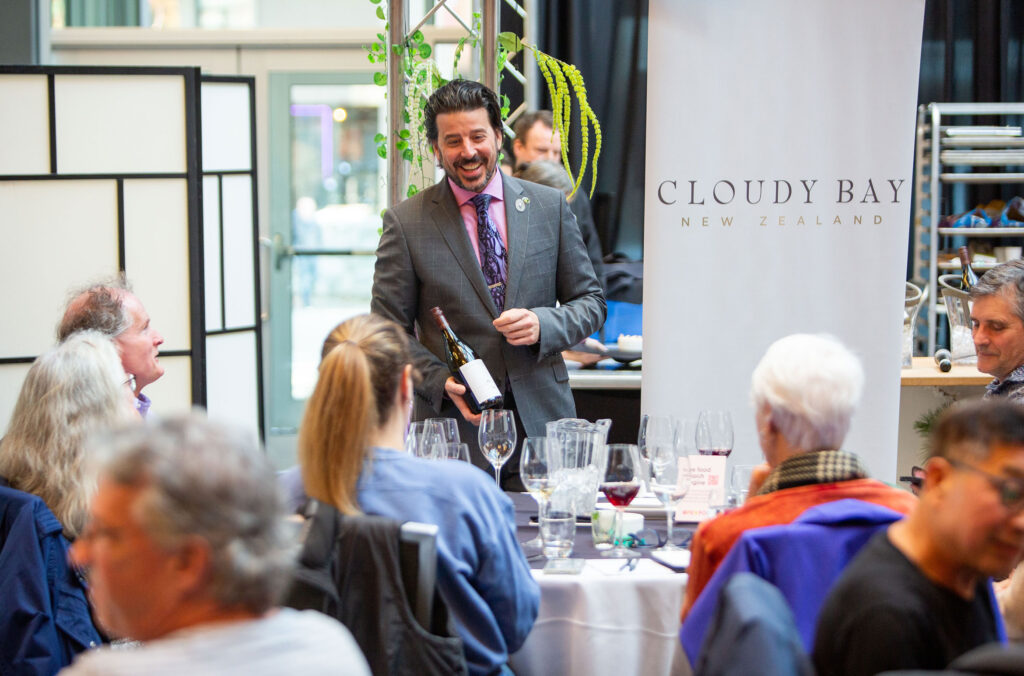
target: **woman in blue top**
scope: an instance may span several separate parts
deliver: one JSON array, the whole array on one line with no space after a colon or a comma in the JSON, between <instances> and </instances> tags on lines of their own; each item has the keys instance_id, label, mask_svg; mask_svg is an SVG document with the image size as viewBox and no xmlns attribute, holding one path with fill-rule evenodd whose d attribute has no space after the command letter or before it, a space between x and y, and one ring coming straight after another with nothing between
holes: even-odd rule
<instances>
[{"instance_id":1,"label":"woman in blue top","mask_svg":"<svg viewBox=\"0 0 1024 676\"><path fill-rule=\"evenodd\" d=\"M363 513L438 525L438 587L453 616L464 645L470 673L480 675L505 672L508 655L521 647L537 616L540 590L531 574L516 537L512 503L483 471L465 462L423 460L404 453L404 436L411 412L414 382L418 375L413 367L406 333L397 324L377 316L363 315L342 323L331 332L324 344L318 382L309 401L299 434L298 451L306 493L312 498L331 504L344 514Z\"/></svg>"}]
</instances>

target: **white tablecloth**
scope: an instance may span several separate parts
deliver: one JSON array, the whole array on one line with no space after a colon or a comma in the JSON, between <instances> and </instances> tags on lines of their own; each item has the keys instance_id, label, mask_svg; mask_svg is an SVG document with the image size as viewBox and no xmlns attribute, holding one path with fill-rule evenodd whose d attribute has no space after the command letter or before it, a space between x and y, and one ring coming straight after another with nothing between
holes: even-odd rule
<instances>
[{"instance_id":1,"label":"white tablecloth","mask_svg":"<svg viewBox=\"0 0 1024 676\"><path fill-rule=\"evenodd\" d=\"M620 571L622 560L589 560L580 575L551 575L539 570L532 571L541 588L541 604L538 618L524 646L510 658L510 666L518 676L572 675L591 676L666 675L686 669L679 642L680 613L687 576L672 571L649 559L640 560L634 571Z\"/></svg>"}]
</instances>

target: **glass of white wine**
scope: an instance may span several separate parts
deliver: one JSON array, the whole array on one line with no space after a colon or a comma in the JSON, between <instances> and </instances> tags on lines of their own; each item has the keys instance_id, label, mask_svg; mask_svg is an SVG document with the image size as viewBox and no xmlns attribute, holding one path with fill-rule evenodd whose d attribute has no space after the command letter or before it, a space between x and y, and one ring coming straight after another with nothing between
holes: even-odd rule
<instances>
[{"instance_id":1,"label":"glass of white wine","mask_svg":"<svg viewBox=\"0 0 1024 676\"><path fill-rule=\"evenodd\" d=\"M487 409L482 412L478 435L479 447L489 462L495 469L496 484L500 490L500 472L501 468L513 453L517 440L517 434L513 411L504 409Z\"/></svg>"},{"instance_id":2,"label":"glass of white wine","mask_svg":"<svg viewBox=\"0 0 1024 676\"><path fill-rule=\"evenodd\" d=\"M553 487L553 478L554 468L551 463L552 457L549 451L549 439L545 437L531 437L524 440L521 452L520 463L520 477L523 484L529 493L538 503L538 524L540 516L544 511ZM544 545L539 535L521 544L525 547L535 547L539 548Z\"/></svg>"}]
</instances>

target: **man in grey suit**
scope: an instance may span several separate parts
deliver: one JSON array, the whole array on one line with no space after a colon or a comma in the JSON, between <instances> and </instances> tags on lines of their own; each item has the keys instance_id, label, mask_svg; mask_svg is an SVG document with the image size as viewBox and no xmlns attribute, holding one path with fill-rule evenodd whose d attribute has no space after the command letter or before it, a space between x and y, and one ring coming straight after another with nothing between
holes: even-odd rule
<instances>
[{"instance_id":1,"label":"man in grey suit","mask_svg":"<svg viewBox=\"0 0 1024 676\"><path fill-rule=\"evenodd\" d=\"M473 463L488 470L488 463L476 449L480 416L472 413L464 398L465 388L451 376L445 363L443 338L430 315L430 307L441 307L455 333L478 353L528 436L542 436L546 421L576 415L562 351L597 330L605 319L606 305L576 222L560 191L511 178L496 170L502 133L499 101L492 90L473 81L455 80L434 92L425 109L427 137L447 178L385 212L383 233L377 251L371 310L402 325L420 341L414 344L414 362L423 377L416 390L415 420L442 415L459 419L461 439L470 444ZM519 490L517 453L503 467L503 487Z\"/></svg>"}]
</instances>

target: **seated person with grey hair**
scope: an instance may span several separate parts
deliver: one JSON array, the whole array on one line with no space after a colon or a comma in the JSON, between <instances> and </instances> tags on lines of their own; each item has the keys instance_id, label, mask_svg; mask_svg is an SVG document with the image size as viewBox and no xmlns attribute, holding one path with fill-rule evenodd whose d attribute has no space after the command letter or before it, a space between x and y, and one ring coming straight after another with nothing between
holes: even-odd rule
<instances>
[{"instance_id":1,"label":"seated person with grey hair","mask_svg":"<svg viewBox=\"0 0 1024 676\"><path fill-rule=\"evenodd\" d=\"M971 305L972 336L977 354L977 367L979 371L992 375L994 379L986 388L985 398L1004 397L1019 403L1024 403L1024 260L1014 260L1000 265L986 272L970 291Z\"/></svg>"},{"instance_id":2,"label":"seated person with grey hair","mask_svg":"<svg viewBox=\"0 0 1024 676\"><path fill-rule=\"evenodd\" d=\"M164 375L164 370L158 359L159 346L163 343L163 337L152 327L148 314L123 274L90 285L72 294L57 330L57 340L62 342L75 332L83 330L97 331L109 337L117 347L125 372L133 377L137 411L145 418L148 413L152 402L141 390Z\"/></svg>"},{"instance_id":3,"label":"seated person with grey hair","mask_svg":"<svg viewBox=\"0 0 1024 676\"><path fill-rule=\"evenodd\" d=\"M833 587L822 608L815 633L814 662L820 676L866 676L893 670L941 670L961 655L984 644L1005 640L989 579L1006 577L1024 554L1024 408L999 398L990 401L973 400L955 405L942 415L933 432L921 499L909 515L873 537L856 556Z\"/></svg>"},{"instance_id":4,"label":"seated person with grey hair","mask_svg":"<svg viewBox=\"0 0 1024 676\"><path fill-rule=\"evenodd\" d=\"M121 430L101 443L109 455L99 467L98 487L86 529L71 548L73 563L85 570L98 622L113 635L142 642L138 649L99 649L80 656L65 674L356 674L370 674L365 661L347 628L318 612L275 608L292 571L295 548L274 473L251 435L225 428L194 413L148 426Z\"/></svg>"},{"instance_id":5,"label":"seated person with grey hair","mask_svg":"<svg viewBox=\"0 0 1024 676\"><path fill-rule=\"evenodd\" d=\"M759 441L767 463L744 505L703 523L695 533L683 612L684 618L720 564L746 529L791 523L810 507L841 499L856 499L876 504L906 514L917 501L907 492L869 478L857 455L840 449L863 390L864 375L860 360L835 338L827 335L791 334L772 343L752 374L751 395Z\"/></svg>"},{"instance_id":6,"label":"seated person with grey hair","mask_svg":"<svg viewBox=\"0 0 1024 676\"><path fill-rule=\"evenodd\" d=\"M73 656L99 644L102 640L93 623L83 582L66 560L70 541L79 536L85 524L92 485L81 469L88 456L87 436L139 419L117 352L109 339L95 331L82 331L37 358L26 374L5 435L0 442L0 674L54 673L71 662Z\"/></svg>"}]
</instances>

